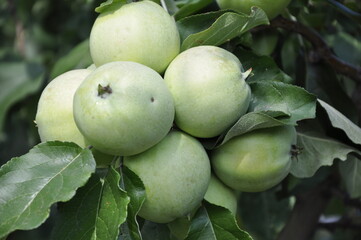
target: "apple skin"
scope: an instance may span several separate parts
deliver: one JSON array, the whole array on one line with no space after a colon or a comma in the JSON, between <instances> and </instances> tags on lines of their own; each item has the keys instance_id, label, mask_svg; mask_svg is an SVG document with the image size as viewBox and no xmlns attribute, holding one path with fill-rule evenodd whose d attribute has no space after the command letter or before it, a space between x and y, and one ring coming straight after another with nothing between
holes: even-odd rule
<instances>
[{"instance_id":1,"label":"apple skin","mask_svg":"<svg viewBox=\"0 0 361 240\"><path fill-rule=\"evenodd\" d=\"M241 64L238 58L230 52L218 47L212 46L199 46L187 50L178 55L170 64L165 73L164 79L173 96L176 111L175 122L178 127L184 131L196 137L205 138L215 137L219 135L235 123L247 110L250 100L250 89L243 78L241 70Z\"/></svg>"},{"instance_id":2,"label":"apple skin","mask_svg":"<svg viewBox=\"0 0 361 240\"><path fill-rule=\"evenodd\" d=\"M252 6L256 6L264 10L270 20L274 18L278 15L287 7L291 0L273 0L275 1L267 0L216 0L218 4L221 9L229 9L241 12L246 14L250 14Z\"/></svg>"},{"instance_id":3,"label":"apple skin","mask_svg":"<svg viewBox=\"0 0 361 240\"><path fill-rule=\"evenodd\" d=\"M211 172L210 162L207 154L203 147L198 140L180 131L171 131L163 140L152 148L140 154L124 158L124 164L139 176L143 182L146 190L146 199L139 212L139 216L148 220L159 223L168 223L189 213L195 209L202 201L209 184Z\"/></svg>"},{"instance_id":4,"label":"apple skin","mask_svg":"<svg viewBox=\"0 0 361 240\"><path fill-rule=\"evenodd\" d=\"M158 73L146 66L133 62L112 62L101 66L96 69L84 80L75 93L73 104L74 119L80 131L85 137L90 144L100 151L107 154L125 156L137 154L148 149L157 143L166 136L172 126L174 117L174 107L171 95L165 84L163 79ZM100 92L99 87L105 88L109 87L110 92Z\"/></svg>"},{"instance_id":5,"label":"apple skin","mask_svg":"<svg viewBox=\"0 0 361 240\"><path fill-rule=\"evenodd\" d=\"M215 176L212 174L211 178L206 194L205 193L204 199L213 204L226 208L231 211L233 215L236 215L237 211L237 197L236 192L232 189L231 189L222 182Z\"/></svg>"},{"instance_id":6,"label":"apple skin","mask_svg":"<svg viewBox=\"0 0 361 240\"><path fill-rule=\"evenodd\" d=\"M233 189L248 192L258 192L266 190L276 185L280 182L288 175L291 164L291 153L292 145L296 144L296 132L294 126L281 126L256 130L234 138L212 151L211 156L211 161L213 169L220 180Z\"/></svg>"},{"instance_id":7,"label":"apple skin","mask_svg":"<svg viewBox=\"0 0 361 240\"><path fill-rule=\"evenodd\" d=\"M162 74L172 60L180 52L180 40L179 33L174 20L162 7L155 3L150 1L141 1L123 5L119 9L100 14L93 25L90 35L90 50L93 61L97 67L108 62L117 61L131 61L143 64Z\"/></svg>"},{"instance_id":8,"label":"apple skin","mask_svg":"<svg viewBox=\"0 0 361 240\"><path fill-rule=\"evenodd\" d=\"M35 121L37 125L40 138L42 142L55 140L75 142L77 144L81 147L85 147L86 145L85 139L76 126L73 115L73 97L76 90L87 76L93 71L85 69L78 69L69 71L60 75L51 81L44 89L39 100Z\"/></svg>"}]
</instances>

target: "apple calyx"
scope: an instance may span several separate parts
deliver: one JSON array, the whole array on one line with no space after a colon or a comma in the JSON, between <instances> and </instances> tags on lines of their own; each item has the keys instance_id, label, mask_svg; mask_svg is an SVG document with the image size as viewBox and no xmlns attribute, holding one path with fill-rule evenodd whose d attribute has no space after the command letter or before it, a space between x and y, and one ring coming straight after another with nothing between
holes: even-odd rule
<instances>
[{"instance_id":1,"label":"apple calyx","mask_svg":"<svg viewBox=\"0 0 361 240\"><path fill-rule=\"evenodd\" d=\"M100 83L98 86L98 96L102 98L106 98L112 93L112 89L109 85L109 84L106 86L102 86Z\"/></svg>"},{"instance_id":2,"label":"apple calyx","mask_svg":"<svg viewBox=\"0 0 361 240\"><path fill-rule=\"evenodd\" d=\"M298 155L302 153L303 148L293 144L291 147L291 152L290 150L291 156L291 157L296 159L298 162Z\"/></svg>"}]
</instances>

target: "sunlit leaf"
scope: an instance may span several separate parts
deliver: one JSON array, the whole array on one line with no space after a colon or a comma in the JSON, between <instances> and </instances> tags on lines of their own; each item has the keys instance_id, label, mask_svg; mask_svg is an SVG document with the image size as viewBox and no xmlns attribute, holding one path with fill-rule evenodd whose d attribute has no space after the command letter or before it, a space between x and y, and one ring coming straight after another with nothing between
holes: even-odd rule
<instances>
[{"instance_id":1,"label":"sunlit leaf","mask_svg":"<svg viewBox=\"0 0 361 240\"><path fill-rule=\"evenodd\" d=\"M74 143L50 142L46 142L36 146L23 156L14 158L1 167L0 172L0 238L11 232L18 229L25 230L36 228L48 218L51 204L61 201L67 201L74 196L76 189L84 185L94 170L96 165L93 157L89 149L82 149Z\"/></svg>"}]
</instances>

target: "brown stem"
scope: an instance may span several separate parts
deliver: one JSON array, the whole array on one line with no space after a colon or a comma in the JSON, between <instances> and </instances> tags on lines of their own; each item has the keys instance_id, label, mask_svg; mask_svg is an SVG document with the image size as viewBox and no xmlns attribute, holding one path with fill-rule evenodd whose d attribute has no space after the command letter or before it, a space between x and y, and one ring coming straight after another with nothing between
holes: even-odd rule
<instances>
[{"instance_id":1,"label":"brown stem","mask_svg":"<svg viewBox=\"0 0 361 240\"><path fill-rule=\"evenodd\" d=\"M298 22L286 19L282 17L278 17L273 19L268 27L277 28L281 28L289 31L298 33L311 43L314 49L314 55L313 53L314 60L323 60L329 64L334 68L336 72L348 77L361 84L361 67L352 65L335 56L330 48L323 39L317 32L310 28Z\"/></svg>"},{"instance_id":2,"label":"brown stem","mask_svg":"<svg viewBox=\"0 0 361 240\"><path fill-rule=\"evenodd\" d=\"M325 209L330 199L330 195L328 190L332 183L328 180L306 192L303 192L296 195L296 202L290 217L285 226L278 236L278 240L307 240L312 239L312 236L317 228L320 216Z\"/></svg>"}]
</instances>

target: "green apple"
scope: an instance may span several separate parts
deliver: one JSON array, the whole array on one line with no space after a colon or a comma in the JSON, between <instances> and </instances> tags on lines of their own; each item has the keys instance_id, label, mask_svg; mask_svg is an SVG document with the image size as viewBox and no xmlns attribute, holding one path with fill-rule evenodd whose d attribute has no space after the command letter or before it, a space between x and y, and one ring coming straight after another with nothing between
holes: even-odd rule
<instances>
[{"instance_id":1,"label":"green apple","mask_svg":"<svg viewBox=\"0 0 361 240\"><path fill-rule=\"evenodd\" d=\"M200 142L187 134L179 131L171 131L162 141L150 149L140 154L124 158L124 165L129 168L138 175L143 182L146 190L146 199L139 212L139 216L148 220L159 223L168 223L189 213L195 209L201 202L206 192L210 179L211 172L210 169L210 162L207 154Z\"/></svg>"},{"instance_id":2,"label":"green apple","mask_svg":"<svg viewBox=\"0 0 361 240\"><path fill-rule=\"evenodd\" d=\"M117 61L134 61L145 65L162 74L172 60L180 51L180 37L174 19L160 6L156 3L149 1L140 1L123 5L120 8L100 14L93 25L90 35L90 50L93 61L97 67L108 62Z\"/></svg>"},{"instance_id":3,"label":"green apple","mask_svg":"<svg viewBox=\"0 0 361 240\"><path fill-rule=\"evenodd\" d=\"M211 154L211 161L213 169L222 182L234 189L247 192L257 192L266 190L276 185L280 182L288 175L291 165L292 149L296 142L296 132L294 127L290 126L282 126L255 130L250 132L236 137L217 148Z\"/></svg>"},{"instance_id":4,"label":"green apple","mask_svg":"<svg viewBox=\"0 0 361 240\"><path fill-rule=\"evenodd\" d=\"M218 4L221 9L230 9L234 10L248 14L251 12L251 8L252 6L256 6L264 10L267 15L269 19L272 19L278 15L287 7L291 0L237 0L216 0Z\"/></svg>"},{"instance_id":5,"label":"green apple","mask_svg":"<svg viewBox=\"0 0 361 240\"><path fill-rule=\"evenodd\" d=\"M60 75L51 81L44 89L39 100L35 121L37 125L40 138L42 142L54 140L75 142L77 144L82 147L86 147L85 139L76 126L73 115L73 97L77 88L78 88L83 81L92 71L85 69L78 69L69 71Z\"/></svg>"},{"instance_id":6,"label":"green apple","mask_svg":"<svg viewBox=\"0 0 361 240\"><path fill-rule=\"evenodd\" d=\"M166 136L172 126L174 117L174 107L171 94L166 86L162 77L155 71L150 68L138 63L132 62L112 62L103 65L94 70L82 83L75 92L73 104L74 117L76 124L81 132L90 144L100 151L112 155L119 155L124 156L137 154L148 149L157 143Z\"/></svg>"},{"instance_id":7,"label":"green apple","mask_svg":"<svg viewBox=\"0 0 361 240\"><path fill-rule=\"evenodd\" d=\"M237 211L237 196L234 190L230 188L223 183L216 177L212 174L209 186L208 187L207 191L204 197L204 199L213 204L226 208L231 211L233 215L236 215Z\"/></svg>"},{"instance_id":8,"label":"green apple","mask_svg":"<svg viewBox=\"0 0 361 240\"><path fill-rule=\"evenodd\" d=\"M176 111L175 122L180 129L196 137L206 138L218 136L236 122L247 110L250 100L250 89L245 81L241 71L242 67L238 58L230 52L218 47L212 46L199 46L187 50L178 55L170 64L165 73L164 79L173 96Z\"/></svg>"}]
</instances>

